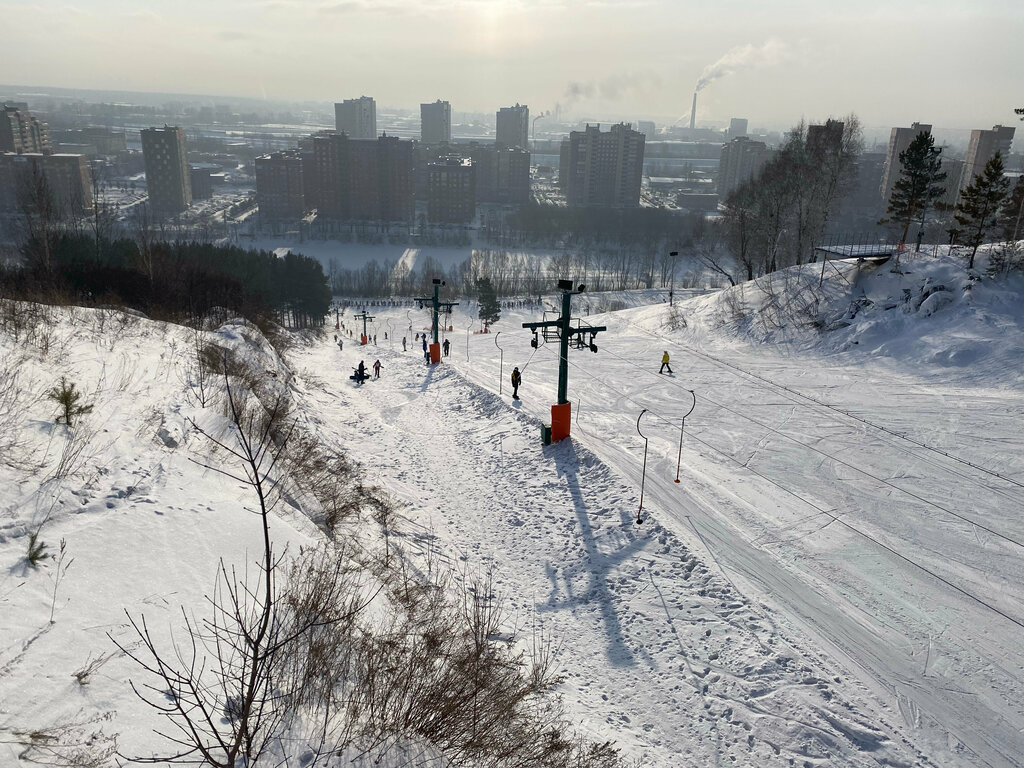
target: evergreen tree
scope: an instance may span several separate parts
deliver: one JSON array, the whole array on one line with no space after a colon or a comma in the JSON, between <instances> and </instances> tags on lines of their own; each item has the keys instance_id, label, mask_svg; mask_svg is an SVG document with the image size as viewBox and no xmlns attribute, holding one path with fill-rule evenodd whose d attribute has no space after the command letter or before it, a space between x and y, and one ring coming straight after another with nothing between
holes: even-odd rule
<instances>
[{"instance_id":1,"label":"evergreen tree","mask_svg":"<svg viewBox=\"0 0 1024 768\"><path fill-rule=\"evenodd\" d=\"M86 405L81 403L82 393L76 389L76 385L67 381L66 377L61 377L60 385L53 388L47 393L47 397L58 403L64 412L58 416L55 422L60 423L62 417L67 426L72 427L74 420L78 417L92 412L94 406L90 404Z\"/></svg>"},{"instance_id":2,"label":"evergreen tree","mask_svg":"<svg viewBox=\"0 0 1024 768\"><path fill-rule=\"evenodd\" d=\"M1003 174L1004 167L1001 154L997 152L984 169L961 194L954 217L958 224L965 229L965 243L972 247L967 269L973 269L975 256L978 248L990 232L999 222L1001 207L1009 190L1009 180Z\"/></svg>"},{"instance_id":3,"label":"evergreen tree","mask_svg":"<svg viewBox=\"0 0 1024 768\"><path fill-rule=\"evenodd\" d=\"M490 279L486 277L476 280L476 287L478 292L479 304L479 317L483 322L486 328L500 319L500 309L496 291Z\"/></svg>"},{"instance_id":4,"label":"evergreen tree","mask_svg":"<svg viewBox=\"0 0 1024 768\"><path fill-rule=\"evenodd\" d=\"M922 131L899 156L901 166L899 176L893 187L887 210L894 220L903 222L904 226L900 239L900 249L904 245L911 222L918 219L922 224L928 209L944 192L943 182L947 175L941 168L941 148L934 147L934 137L928 132Z\"/></svg>"}]
</instances>

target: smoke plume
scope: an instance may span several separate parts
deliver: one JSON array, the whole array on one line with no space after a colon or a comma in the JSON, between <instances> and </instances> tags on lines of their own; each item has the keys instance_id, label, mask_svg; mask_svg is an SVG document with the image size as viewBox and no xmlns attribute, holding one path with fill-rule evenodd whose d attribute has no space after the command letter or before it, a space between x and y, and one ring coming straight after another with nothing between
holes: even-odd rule
<instances>
[{"instance_id":1,"label":"smoke plume","mask_svg":"<svg viewBox=\"0 0 1024 768\"><path fill-rule=\"evenodd\" d=\"M704 69L696 85L696 91L700 92L714 81L742 69L758 66L764 66L776 64L781 58L785 50L784 44L776 40L769 40L759 47L749 44L732 48L718 60Z\"/></svg>"},{"instance_id":2,"label":"smoke plume","mask_svg":"<svg viewBox=\"0 0 1024 768\"><path fill-rule=\"evenodd\" d=\"M615 74L599 81L582 82L570 81L566 86L561 105L565 108L571 107L580 100L596 98L605 101L617 101L632 94L641 93L651 88L660 85L660 77L655 73Z\"/></svg>"}]
</instances>

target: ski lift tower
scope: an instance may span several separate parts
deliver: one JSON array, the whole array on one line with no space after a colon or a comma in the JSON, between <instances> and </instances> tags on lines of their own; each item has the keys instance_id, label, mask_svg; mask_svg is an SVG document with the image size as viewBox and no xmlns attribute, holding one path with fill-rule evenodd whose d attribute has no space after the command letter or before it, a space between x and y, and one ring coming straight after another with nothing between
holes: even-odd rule
<instances>
[{"instance_id":1,"label":"ski lift tower","mask_svg":"<svg viewBox=\"0 0 1024 768\"><path fill-rule=\"evenodd\" d=\"M604 326L593 326L585 325L578 319L574 323L571 317L571 298L574 293L582 293L586 287L582 284L575 288L571 280L558 280L558 288L562 293L562 302L561 313L556 319L546 319L541 322L523 323L523 327L533 330L534 334L531 344L535 349L539 346L537 334L540 329L545 342L557 340L559 344L559 371L557 403L551 407L550 442L556 442L569 436L571 420L571 404L567 397L568 363L568 350L570 345L577 349L587 348L596 353L597 349L594 339L597 333L608 329Z\"/></svg>"},{"instance_id":2,"label":"ski lift tower","mask_svg":"<svg viewBox=\"0 0 1024 768\"><path fill-rule=\"evenodd\" d=\"M359 315L354 315L354 320L363 319L363 332L360 339L361 345L366 345L368 342L367 325L367 321L372 321L375 316L369 316L365 310Z\"/></svg>"},{"instance_id":3,"label":"ski lift tower","mask_svg":"<svg viewBox=\"0 0 1024 768\"><path fill-rule=\"evenodd\" d=\"M439 297L439 289L447 283L437 278L432 279L433 287L433 297L417 297L413 300L418 302L421 310L428 301L431 307L432 319L432 336L433 342L429 345L430 363L435 364L441 361L441 349L439 341L439 314L442 309L446 312L451 312L452 307L457 306L459 302L440 302Z\"/></svg>"}]
</instances>

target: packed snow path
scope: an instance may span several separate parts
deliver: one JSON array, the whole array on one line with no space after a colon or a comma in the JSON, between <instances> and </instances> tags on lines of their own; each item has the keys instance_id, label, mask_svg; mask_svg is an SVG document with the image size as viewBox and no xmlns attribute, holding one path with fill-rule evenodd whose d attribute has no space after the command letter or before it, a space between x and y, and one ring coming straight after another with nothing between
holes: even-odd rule
<instances>
[{"instance_id":1,"label":"packed snow path","mask_svg":"<svg viewBox=\"0 0 1024 768\"><path fill-rule=\"evenodd\" d=\"M879 764L1018 765L1022 750L1020 604L1022 522L1006 508L1020 498L1019 445L1005 428L1002 450L983 454L981 443L945 443L961 433L992 433L990 398L1013 401L1004 393L964 392L979 407L935 415L913 409L945 402L920 382L906 379L879 386L869 374L750 355L732 362L770 380L815 393L895 430L906 428L927 443L953 449L1018 479L997 485L991 476L723 365L646 329L644 310L601 317L609 327L598 354L570 352L570 397L583 403L570 441L543 449L538 428L554 398L555 354L543 347L533 357L518 317L503 321L506 377L515 363L524 370L523 403L498 396L498 350L492 336L452 335L452 356L428 369L410 332L408 353L394 340L364 347L325 344L302 360L311 378L309 396L374 479L405 502L410 549L452 546L453 568L493 569L499 590L525 621L536 621L557 640L572 710L607 722L599 737L615 739L656 765L776 764L874 765ZM651 439L645 500L649 522L635 526L643 444L635 430L636 415L646 406L644 431ZM673 483L680 425L674 419L689 408L691 387L700 407L687 422L681 484ZM361 358L369 367L379 356L383 375L357 388L347 377ZM656 374L662 348L672 351L675 378ZM405 312L395 312L390 327L405 325Z\"/></svg>"}]
</instances>

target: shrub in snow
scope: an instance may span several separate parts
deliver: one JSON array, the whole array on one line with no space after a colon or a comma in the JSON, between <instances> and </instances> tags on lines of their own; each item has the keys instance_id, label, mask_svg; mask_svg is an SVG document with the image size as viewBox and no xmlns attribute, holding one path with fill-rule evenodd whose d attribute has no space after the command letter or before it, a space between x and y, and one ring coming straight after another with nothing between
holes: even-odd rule
<instances>
[{"instance_id":1,"label":"shrub in snow","mask_svg":"<svg viewBox=\"0 0 1024 768\"><path fill-rule=\"evenodd\" d=\"M63 408L63 413L56 418L58 424L62 418L69 427L73 425L73 421L79 416L90 413L94 406L81 404L82 394L76 388L74 383L68 383L65 377L61 377L60 386L56 386L47 393L47 397L57 402Z\"/></svg>"}]
</instances>

